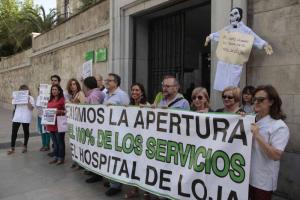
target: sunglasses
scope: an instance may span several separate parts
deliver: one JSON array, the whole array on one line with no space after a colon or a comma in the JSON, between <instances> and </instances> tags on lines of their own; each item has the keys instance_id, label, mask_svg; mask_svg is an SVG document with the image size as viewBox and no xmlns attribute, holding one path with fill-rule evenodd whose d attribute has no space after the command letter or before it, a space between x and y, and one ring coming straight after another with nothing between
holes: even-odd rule
<instances>
[{"instance_id":1,"label":"sunglasses","mask_svg":"<svg viewBox=\"0 0 300 200\"><path fill-rule=\"evenodd\" d=\"M193 95L192 100L197 100L195 99L201 100L205 97L201 96L194 96Z\"/></svg>"},{"instance_id":2,"label":"sunglasses","mask_svg":"<svg viewBox=\"0 0 300 200\"><path fill-rule=\"evenodd\" d=\"M253 102L256 102L257 100L257 103L261 103L267 98L265 97L254 97L253 100Z\"/></svg>"},{"instance_id":3,"label":"sunglasses","mask_svg":"<svg viewBox=\"0 0 300 200\"><path fill-rule=\"evenodd\" d=\"M225 99L229 99L230 100L234 98L235 97L231 96L223 95L222 98Z\"/></svg>"}]
</instances>

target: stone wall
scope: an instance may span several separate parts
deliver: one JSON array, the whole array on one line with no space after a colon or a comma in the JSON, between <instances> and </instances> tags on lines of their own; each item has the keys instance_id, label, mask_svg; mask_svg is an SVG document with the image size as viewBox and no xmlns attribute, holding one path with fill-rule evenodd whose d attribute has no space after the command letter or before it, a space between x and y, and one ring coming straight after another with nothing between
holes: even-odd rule
<instances>
[{"instance_id":1,"label":"stone wall","mask_svg":"<svg viewBox=\"0 0 300 200\"><path fill-rule=\"evenodd\" d=\"M36 97L38 92L37 88L40 83L50 83L50 75L57 74L61 76L62 80L61 84L64 90L68 80L73 77L79 79L81 78L82 65L85 61L85 53L89 51L94 51L100 48L109 48L109 1L103 1L84 12L74 16L56 28L33 39L33 48L20 54L15 55L4 59L0 62L0 84L1 88L0 97L0 105L8 108L12 108L11 103L11 97L12 91L17 90L21 84L27 84L31 90L32 94ZM93 73L106 75L108 72L108 61L104 62L93 63Z\"/></svg>"},{"instance_id":2,"label":"stone wall","mask_svg":"<svg viewBox=\"0 0 300 200\"><path fill-rule=\"evenodd\" d=\"M287 123L290 129L290 140L282 161L278 188L279 192L291 199L299 199L300 195L300 177L297 172L300 165L300 135L298 131L300 128L300 83L299 79L300 73L300 0L248 0L248 23L257 34L269 42L272 46L274 50L274 54L270 56L266 56L264 51L254 50L247 67L247 83L256 86L262 84L272 84L278 90L283 101L283 108L287 115Z\"/></svg>"}]
</instances>

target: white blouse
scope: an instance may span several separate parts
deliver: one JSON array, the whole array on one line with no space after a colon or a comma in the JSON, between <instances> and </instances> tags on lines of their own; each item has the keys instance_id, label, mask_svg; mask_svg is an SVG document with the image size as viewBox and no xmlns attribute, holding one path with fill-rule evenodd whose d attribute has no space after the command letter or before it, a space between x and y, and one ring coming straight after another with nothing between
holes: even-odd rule
<instances>
[{"instance_id":1,"label":"white blouse","mask_svg":"<svg viewBox=\"0 0 300 200\"><path fill-rule=\"evenodd\" d=\"M27 104L19 104L17 105L16 106L15 112L12 120L13 122L26 123L30 123L32 118L32 110L29 109ZM35 102L33 97L32 96L28 96L30 97L30 102L33 107L35 106Z\"/></svg>"},{"instance_id":2,"label":"white blouse","mask_svg":"<svg viewBox=\"0 0 300 200\"><path fill-rule=\"evenodd\" d=\"M250 185L257 188L267 191L272 191L276 190L277 186L278 175L280 166L280 161L275 161L269 158L265 152L259 145L257 141L253 137L252 152L251 158L250 181ZM289 136L289 130L286 124L281 120L276 120L267 115L256 123L259 127L259 132L263 137L266 143L283 152L288 142Z\"/></svg>"}]
</instances>

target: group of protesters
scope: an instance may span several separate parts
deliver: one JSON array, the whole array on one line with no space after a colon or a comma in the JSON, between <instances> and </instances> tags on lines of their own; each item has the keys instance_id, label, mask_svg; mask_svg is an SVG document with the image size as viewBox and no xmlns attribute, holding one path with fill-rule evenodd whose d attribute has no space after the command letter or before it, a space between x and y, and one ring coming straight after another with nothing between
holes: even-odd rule
<instances>
[{"instance_id":1,"label":"group of protesters","mask_svg":"<svg viewBox=\"0 0 300 200\"><path fill-rule=\"evenodd\" d=\"M256 122L251 125L251 131L253 135L253 141L251 157L249 196L250 200L266 200L271 199L273 190L276 191L280 160L289 138L289 130L287 126L283 121L286 117L281 108L282 102L275 88L270 85L263 85L255 88L252 86L246 86L242 91L237 87L227 87L222 92L222 98L224 107L216 110L212 110L210 99L206 88L201 87L197 87L193 89L190 102L185 98L183 94L179 93L180 85L175 76L169 75L165 76L162 81L161 90L156 96L154 102L150 103L143 85L139 83L132 84L130 88L130 96L120 88L121 83L121 79L119 75L110 72L104 81L101 75L91 76L79 81L73 78L68 81L65 94L60 85L61 78L57 75L51 75L51 82L50 99L46 108L57 108L57 116L66 115L65 103L88 104L121 105L151 106L153 108L173 108L187 110L204 113L211 112L220 112L244 115L249 114L256 115ZM53 152L47 154L54 159L48 163L59 165L64 164L65 160L65 132L58 132L57 124L42 126L41 121L43 113L43 107L36 105L34 99L29 92L28 104L15 106L12 127L11 148L8 152L9 155L15 153L15 143L19 127L22 124L24 131L24 144L22 153L26 153L29 136L29 125L31 121L33 109L36 107L38 114L38 129L41 134L42 144L40 151L50 151L50 137L52 141ZM106 181L104 184L110 188L106 192L106 196L112 196L121 192L122 188L122 184L114 181ZM103 180L102 176L86 171L91 177L86 180L87 184ZM125 195L125 199L136 198L139 194L139 188L132 188ZM143 199L151 199L150 193L144 192ZM29 90L28 86L23 85L18 89L23 90ZM70 167L74 168L77 167L82 168L75 163Z\"/></svg>"}]
</instances>

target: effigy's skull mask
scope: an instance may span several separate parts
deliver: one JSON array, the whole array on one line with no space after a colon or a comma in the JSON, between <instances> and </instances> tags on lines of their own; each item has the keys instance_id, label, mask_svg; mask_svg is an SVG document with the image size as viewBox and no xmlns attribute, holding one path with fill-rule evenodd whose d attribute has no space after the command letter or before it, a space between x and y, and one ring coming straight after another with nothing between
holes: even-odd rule
<instances>
[{"instance_id":1,"label":"effigy's skull mask","mask_svg":"<svg viewBox=\"0 0 300 200\"><path fill-rule=\"evenodd\" d=\"M237 8L233 8L230 13L230 24L235 28L236 28L238 23L241 21L242 17L242 10L243 9L239 8L235 7Z\"/></svg>"}]
</instances>

